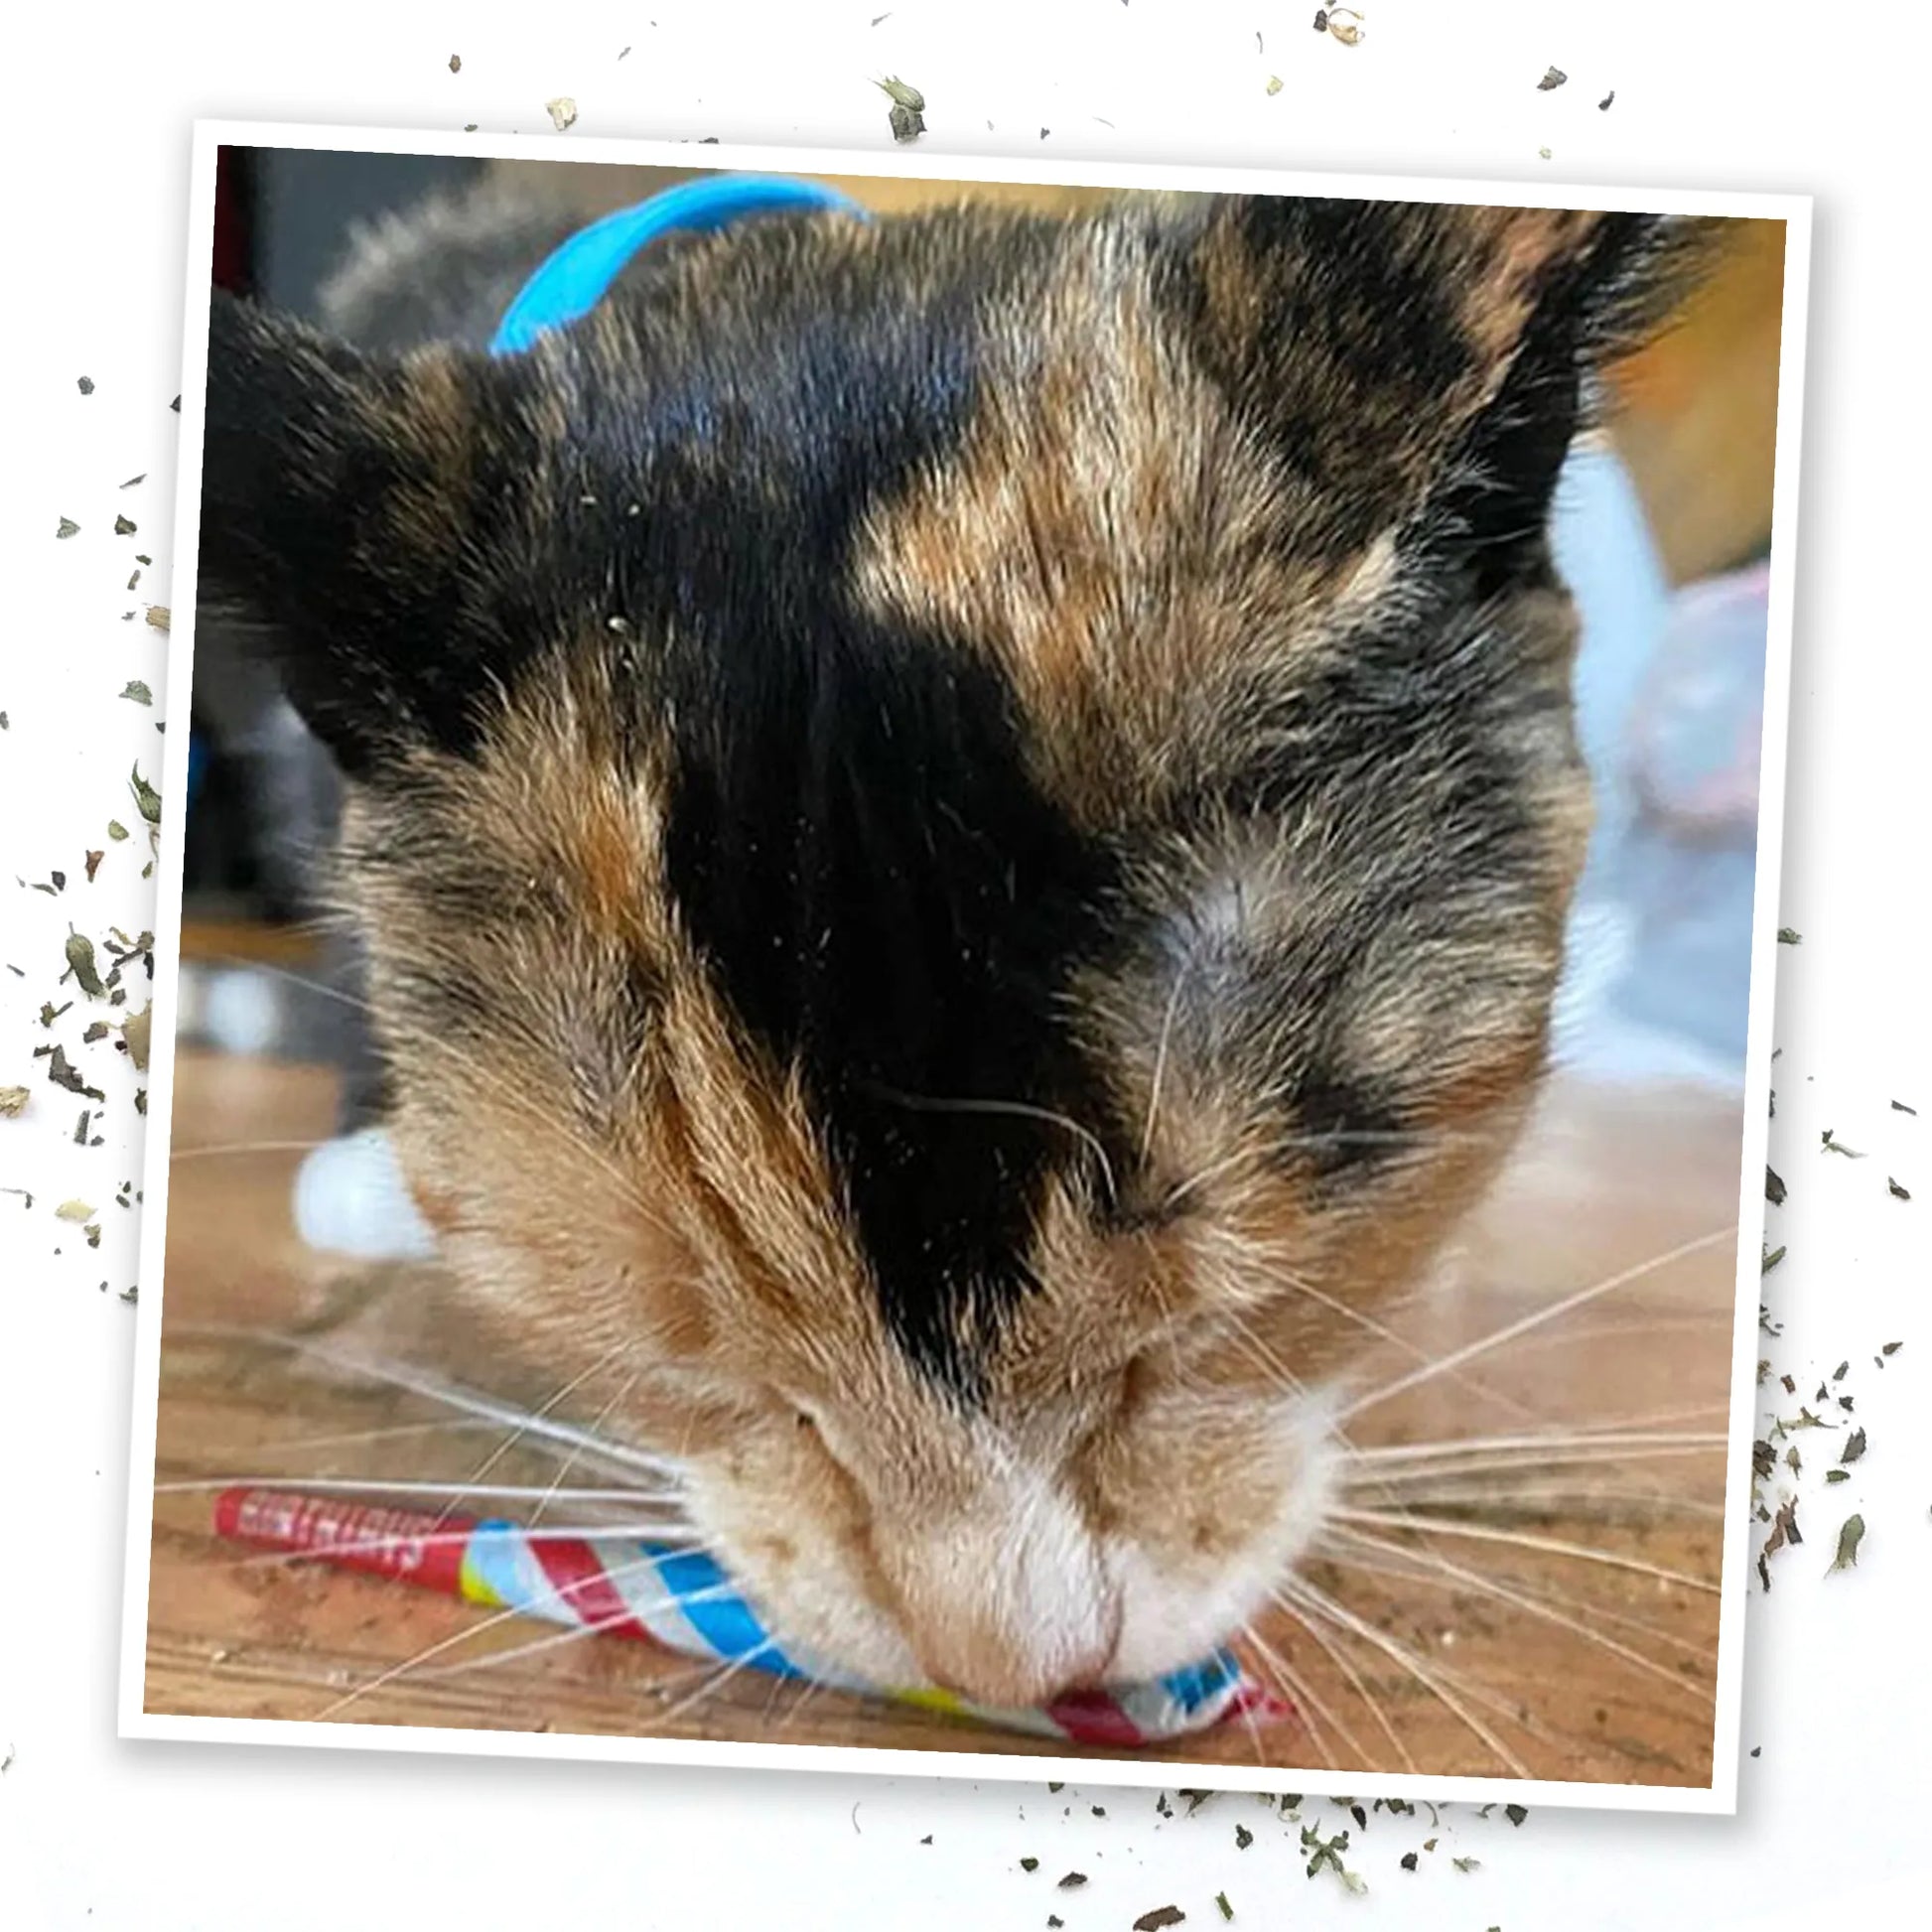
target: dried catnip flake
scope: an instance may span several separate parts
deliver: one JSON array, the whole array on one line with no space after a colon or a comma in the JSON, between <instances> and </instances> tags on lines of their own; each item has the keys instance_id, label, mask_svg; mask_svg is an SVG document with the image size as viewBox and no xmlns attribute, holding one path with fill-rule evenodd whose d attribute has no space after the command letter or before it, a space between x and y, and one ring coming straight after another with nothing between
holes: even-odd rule
<instances>
[{"instance_id":1,"label":"dried catnip flake","mask_svg":"<svg viewBox=\"0 0 1932 1932\"><path fill-rule=\"evenodd\" d=\"M1774 1205L1781 1205L1786 1198L1787 1192L1786 1185L1776 1172L1766 1165L1765 1192L1767 1200Z\"/></svg>"},{"instance_id":2,"label":"dried catnip flake","mask_svg":"<svg viewBox=\"0 0 1932 1932\"><path fill-rule=\"evenodd\" d=\"M1185 1919L1185 1913L1175 1905L1168 1904L1151 1910L1143 1914L1133 1922L1133 1932L1166 1932L1166 1929L1182 1923Z\"/></svg>"},{"instance_id":3,"label":"dried catnip flake","mask_svg":"<svg viewBox=\"0 0 1932 1932\"><path fill-rule=\"evenodd\" d=\"M137 762L132 769L130 785L142 818L151 825L159 824L161 816L162 802L160 795L140 774Z\"/></svg>"},{"instance_id":4,"label":"dried catnip flake","mask_svg":"<svg viewBox=\"0 0 1932 1932\"><path fill-rule=\"evenodd\" d=\"M1536 84L1539 91L1549 91L1560 87L1566 83L1568 77L1567 72L1551 65Z\"/></svg>"},{"instance_id":5,"label":"dried catnip flake","mask_svg":"<svg viewBox=\"0 0 1932 1932\"><path fill-rule=\"evenodd\" d=\"M1224 1921L1231 1921L1234 1917L1234 1911L1224 1890L1215 1894L1215 1903Z\"/></svg>"},{"instance_id":6,"label":"dried catnip flake","mask_svg":"<svg viewBox=\"0 0 1932 1932\"><path fill-rule=\"evenodd\" d=\"M460 72L462 65L461 56L453 53L449 58L449 70L453 73Z\"/></svg>"},{"instance_id":7,"label":"dried catnip flake","mask_svg":"<svg viewBox=\"0 0 1932 1932\"><path fill-rule=\"evenodd\" d=\"M1777 929L1776 939L1779 944L1796 946L1802 943L1802 934L1796 929L1786 926L1782 926Z\"/></svg>"},{"instance_id":8,"label":"dried catnip flake","mask_svg":"<svg viewBox=\"0 0 1932 1932\"><path fill-rule=\"evenodd\" d=\"M1761 1264L1761 1274L1769 1274L1785 1257L1788 1249L1781 1244L1777 1249L1764 1251Z\"/></svg>"},{"instance_id":9,"label":"dried catnip flake","mask_svg":"<svg viewBox=\"0 0 1932 1932\"><path fill-rule=\"evenodd\" d=\"M114 525L114 534L119 535L130 535L136 533L138 526L123 514L117 514Z\"/></svg>"},{"instance_id":10,"label":"dried catnip flake","mask_svg":"<svg viewBox=\"0 0 1932 1932\"><path fill-rule=\"evenodd\" d=\"M93 883L99 866L105 855L103 850L89 850L85 853L85 876L89 884Z\"/></svg>"},{"instance_id":11,"label":"dried catnip flake","mask_svg":"<svg viewBox=\"0 0 1932 1932\"><path fill-rule=\"evenodd\" d=\"M98 976L92 942L84 935L70 930L65 945L65 952L69 968L77 985L91 998L103 998L106 990Z\"/></svg>"},{"instance_id":12,"label":"dried catnip flake","mask_svg":"<svg viewBox=\"0 0 1932 1932\"><path fill-rule=\"evenodd\" d=\"M77 386L79 393L83 396L91 395L94 391L95 385L91 377L83 374L77 378Z\"/></svg>"},{"instance_id":13,"label":"dried catnip flake","mask_svg":"<svg viewBox=\"0 0 1932 1932\"><path fill-rule=\"evenodd\" d=\"M31 1097L30 1089L24 1086L0 1086L0 1117L17 1118L23 1113Z\"/></svg>"},{"instance_id":14,"label":"dried catnip flake","mask_svg":"<svg viewBox=\"0 0 1932 1932\"><path fill-rule=\"evenodd\" d=\"M578 119L577 105L573 98L566 96L557 96L544 104L557 132L567 131Z\"/></svg>"},{"instance_id":15,"label":"dried catnip flake","mask_svg":"<svg viewBox=\"0 0 1932 1932\"><path fill-rule=\"evenodd\" d=\"M75 1197L63 1202L54 1210L58 1218L76 1223L84 1223L90 1221L95 1211L91 1205Z\"/></svg>"},{"instance_id":16,"label":"dried catnip flake","mask_svg":"<svg viewBox=\"0 0 1932 1932\"><path fill-rule=\"evenodd\" d=\"M1916 1118L1917 1108L1895 1099L1889 1102L1891 1110L1901 1112Z\"/></svg>"},{"instance_id":17,"label":"dried catnip flake","mask_svg":"<svg viewBox=\"0 0 1932 1932\"><path fill-rule=\"evenodd\" d=\"M1019 1861L1022 1869L1030 1873L1037 1869L1039 1862L1036 1857L1022 1857Z\"/></svg>"},{"instance_id":18,"label":"dried catnip flake","mask_svg":"<svg viewBox=\"0 0 1932 1932\"><path fill-rule=\"evenodd\" d=\"M926 103L922 92L914 86L896 76L890 76L876 83L897 105L902 106L916 113L921 112Z\"/></svg>"},{"instance_id":19,"label":"dried catnip flake","mask_svg":"<svg viewBox=\"0 0 1932 1932\"><path fill-rule=\"evenodd\" d=\"M915 140L926 128L921 114L916 110L896 103L889 111L889 125L896 141L905 143Z\"/></svg>"},{"instance_id":20,"label":"dried catnip flake","mask_svg":"<svg viewBox=\"0 0 1932 1932\"><path fill-rule=\"evenodd\" d=\"M1841 1454L1840 1460L1841 1464L1849 1464L1859 1459L1863 1455L1866 1446L1865 1432L1862 1427L1853 1431L1848 1438Z\"/></svg>"},{"instance_id":21,"label":"dried catnip flake","mask_svg":"<svg viewBox=\"0 0 1932 1932\"><path fill-rule=\"evenodd\" d=\"M1856 1567L1858 1554L1865 1529L1862 1515L1854 1513L1843 1525L1839 1534L1836 1554L1827 1574Z\"/></svg>"},{"instance_id":22,"label":"dried catnip flake","mask_svg":"<svg viewBox=\"0 0 1932 1932\"><path fill-rule=\"evenodd\" d=\"M171 607L153 605L148 607L145 616L145 621L149 626L167 632L171 627Z\"/></svg>"},{"instance_id":23,"label":"dried catnip flake","mask_svg":"<svg viewBox=\"0 0 1932 1932\"><path fill-rule=\"evenodd\" d=\"M1887 1175L1887 1186L1889 1194L1895 1198L1908 1201L1912 1198L1910 1191L1893 1177Z\"/></svg>"},{"instance_id":24,"label":"dried catnip flake","mask_svg":"<svg viewBox=\"0 0 1932 1932\"><path fill-rule=\"evenodd\" d=\"M122 1025L121 1032L131 1059L137 1070L145 1070L148 1064L151 1040L152 1005L131 1016Z\"/></svg>"},{"instance_id":25,"label":"dried catnip flake","mask_svg":"<svg viewBox=\"0 0 1932 1932\"><path fill-rule=\"evenodd\" d=\"M1064 1890L1070 1890L1082 1887L1088 1882L1087 1875L1077 1870L1070 1870L1059 1879L1056 1888Z\"/></svg>"},{"instance_id":26,"label":"dried catnip flake","mask_svg":"<svg viewBox=\"0 0 1932 1932\"><path fill-rule=\"evenodd\" d=\"M1254 1834L1245 1826L1237 1823L1234 1829L1235 1842L1238 1850L1246 1850L1251 1846L1254 1840Z\"/></svg>"},{"instance_id":27,"label":"dried catnip flake","mask_svg":"<svg viewBox=\"0 0 1932 1932\"><path fill-rule=\"evenodd\" d=\"M144 705L151 705L153 701L150 687L142 680L129 680L120 694L120 698Z\"/></svg>"},{"instance_id":28,"label":"dried catnip flake","mask_svg":"<svg viewBox=\"0 0 1932 1932\"><path fill-rule=\"evenodd\" d=\"M1607 111L1615 99L1615 90L1611 89L1598 104L1598 111Z\"/></svg>"},{"instance_id":29,"label":"dried catnip flake","mask_svg":"<svg viewBox=\"0 0 1932 1932\"><path fill-rule=\"evenodd\" d=\"M58 539L67 539L77 533L80 527L76 522L64 515L59 518L56 535Z\"/></svg>"}]
</instances>

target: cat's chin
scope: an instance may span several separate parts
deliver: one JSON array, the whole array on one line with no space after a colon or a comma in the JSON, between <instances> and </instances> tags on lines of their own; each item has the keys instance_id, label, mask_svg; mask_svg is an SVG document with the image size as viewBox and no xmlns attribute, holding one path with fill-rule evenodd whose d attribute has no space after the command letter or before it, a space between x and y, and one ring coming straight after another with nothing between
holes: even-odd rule
<instances>
[{"instance_id":1,"label":"cat's chin","mask_svg":"<svg viewBox=\"0 0 1932 1932\"><path fill-rule=\"evenodd\" d=\"M1210 1577L1171 1572L1139 1545L1122 1542L1109 1547L1106 1562L1121 1593L1123 1614L1109 1674L1116 1682L1141 1682L1199 1662L1217 1647L1237 1640L1247 1625L1267 1609L1316 1538L1334 1498L1338 1472L1336 1455L1325 1434L1311 1417L1301 1456L1301 1471L1283 1506L1268 1522L1260 1523L1236 1560L1222 1562ZM1226 1508L1238 1515L1243 1505L1238 1478L1228 1483Z\"/></svg>"}]
</instances>

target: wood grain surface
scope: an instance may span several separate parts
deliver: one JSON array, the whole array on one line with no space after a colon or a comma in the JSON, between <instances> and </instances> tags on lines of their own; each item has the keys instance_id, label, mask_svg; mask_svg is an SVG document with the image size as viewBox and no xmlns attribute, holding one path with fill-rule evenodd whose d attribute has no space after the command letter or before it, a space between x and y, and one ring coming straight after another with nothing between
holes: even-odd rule
<instances>
[{"instance_id":1,"label":"wood grain surface","mask_svg":"<svg viewBox=\"0 0 1932 1932\"><path fill-rule=\"evenodd\" d=\"M500 1447L504 1431L448 1427L448 1414L410 1393L307 1369L287 1340L341 1301L345 1271L321 1266L296 1242L287 1211L298 1149L330 1131L333 1079L314 1069L184 1052L177 1073L146 1695L150 1712L493 1729L1030 1751L1035 1742L830 1693L799 1693L743 1671L708 1695L701 1666L626 1641L577 1638L388 1583L235 1549L211 1536L211 1488L167 1488L252 1477L462 1481ZM1671 1453L1603 1451L1572 1464L1553 1450L1442 1483L1466 1503L1433 1533L1372 1529L1410 1555L1369 1554L1397 1576L1317 1560L1307 1573L1370 1634L1316 1640L1283 1614L1256 1626L1277 1661L1249 1655L1264 1676L1291 1670L1307 1724L1221 1729L1173 1749L1177 1761L1488 1775L1517 1766L1542 1777L1683 1786L1709 1782L1723 1457L1710 1446ZM1614 1094L1560 1088L1461 1254L1457 1285L1417 1310L1389 1360L1391 1374L1734 1223L1739 1123L1734 1108L1691 1093ZM1734 1250L1721 1239L1674 1264L1650 1267L1581 1308L1359 1419L1357 1445L1614 1429L1712 1435L1725 1427ZM491 1480L549 1482L556 1462L512 1450L491 1466Z\"/></svg>"}]
</instances>

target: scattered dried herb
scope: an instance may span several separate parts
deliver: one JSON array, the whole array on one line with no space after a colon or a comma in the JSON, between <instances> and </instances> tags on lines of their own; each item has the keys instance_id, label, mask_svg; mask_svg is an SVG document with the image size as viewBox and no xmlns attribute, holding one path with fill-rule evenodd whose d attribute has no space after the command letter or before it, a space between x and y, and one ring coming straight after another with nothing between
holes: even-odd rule
<instances>
[{"instance_id":1,"label":"scattered dried herb","mask_svg":"<svg viewBox=\"0 0 1932 1932\"><path fill-rule=\"evenodd\" d=\"M1615 90L1611 89L1598 104L1599 111L1607 111L1615 98Z\"/></svg>"},{"instance_id":2,"label":"scattered dried herb","mask_svg":"<svg viewBox=\"0 0 1932 1932\"><path fill-rule=\"evenodd\" d=\"M1459 1871L1466 1873L1480 1868L1481 1862L1473 1857L1454 1857L1451 1861L1452 1865Z\"/></svg>"},{"instance_id":3,"label":"scattered dried herb","mask_svg":"<svg viewBox=\"0 0 1932 1932\"><path fill-rule=\"evenodd\" d=\"M119 695L123 699L146 705L153 705L152 693L149 686L141 680L130 680Z\"/></svg>"},{"instance_id":4,"label":"scattered dried herb","mask_svg":"<svg viewBox=\"0 0 1932 1932\"><path fill-rule=\"evenodd\" d=\"M84 870L86 879L89 884L93 883L98 868L104 857L104 849L100 850L88 850L85 854Z\"/></svg>"},{"instance_id":5,"label":"scattered dried herb","mask_svg":"<svg viewBox=\"0 0 1932 1932\"><path fill-rule=\"evenodd\" d=\"M1844 1522L1839 1535L1835 1557L1828 1573L1856 1567L1858 1552L1865 1530L1862 1515L1855 1513Z\"/></svg>"},{"instance_id":6,"label":"scattered dried herb","mask_svg":"<svg viewBox=\"0 0 1932 1932\"><path fill-rule=\"evenodd\" d=\"M108 1022L96 1021L89 1024L82 1035L82 1043L91 1043L106 1036L110 1029Z\"/></svg>"},{"instance_id":7,"label":"scattered dried herb","mask_svg":"<svg viewBox=\"0 0 1932 1932\"><path fill-rule=\"evenodd\" d=\"M1165 1929L1182 1923L1187 1915L1175 1905L1169 1904L1146 1912L1133 1922L1133 1932L1165 1932Z\"/></svg>"},{"instance_id":8,"label":"scattered dried herb","mask_svg":"<svg viewBox=\"0 0 1932 1932\"><path fill-rule=\"evenodd\" d=\"M1224 1890L1215 1894L1215 1902L1224 1921L1232 1921L1235 1914Z\"/></svg>"},{"instance_id":9,"label":"scattered dried herb","mask_svg":"<svg viewBox=\"0 0 1932 1932\"><path fill-rule=\"evenodd\" d=\"M1888 1191L1892 1197L1909 1201L1912 1197L1910 1191L1893 1177L1888 1175L1887 1180Z\"/></svg>"},{"instance_id":10,"label":"scattered dried herb","mask_svg":"<svg viewBox=\"0 0 1932 1932\"><path fill-rule=\"evenodd\" d=\"M1896 1353L1902 1346L1902 1341L1896 1340L1881 1345L1881 1355L1888 1357Z\"/></svg>"},{"instance_id":11,"label":"scattered dried herb","mask_svg":"<svg viewBox=\"0 0 1932 1932\"><path fill-rule=\"evenodd\" d=\"M1764 1252L1761 1267L1761 1274L1767 1274L1785 1258L1787 1248L1781 1244L1778 1248Z\"/></svg>"},{"instance_id":12,"label":"scattered dried herb","mask_svg":"<svg viewBox=\"0 0 1932 1932\"><path fill-rule=\"evenodd\" d=\"M1023 1857L1019 1861L1022 1869L1031 1873L1037 1868L1039 1862L1035 1857Z\"/></svg>"},{"instance_id":13,"label":"scattered dried herb","mask_svg":"<svg viewBox=\"0 0 1932 1932\"><path fill-rule=\"evenodd\" d=\"M67 1090L96 1101L105 1101L104 1092L85 1083L80 1073L68 1062L63 1047L57 1043L53 1046L49 1063L49 1080Z\"/></svg>"},{"instance_id":14,"label":"scattered dried herb","mask_svg":"<svg viewBox=\"0 0 1932 1932\"><path fill-rule=\"evenodd\" d=\"M75 521L64 515L60 517L57 529L57 539L67 539L77 533L80 527Z\"/></svg>"},{"instance_id":15,"label":"scattered dried herb","mask_svg":"<svg viewBox=\"0 0 1932 1932\"><path fill-rule=\"evenodd\" d=\"M31 1090L24 1086L0 1086L0 1117L17 1118L23 1113L31 1097Z\"/></svg>"},{"instance_id":16,"label":"scattered dried herb","mask_svg":"<svg viewBox=\"0 0 1932 1932\"><path fill-rule=\"evenodd\" d=\"M116 842L125 841L129 835L126 828L117 820L109 819L106 830L108 838Z\"/></svg>"},{"instance_id":17,"label":"scattered dried herb","mask_svg":"<svg viewBox=\"0 0 1932 1932\"><path fill-rule=\"evenodd\" d=\"M1088 1882L1087 1875L1077 1870L1070 1870L1057 1881L1057 1889L1070 1890L1082 1887Z\"/></svg>"},{"instance_id":18,"label":"scattered dried herb","mask_svg":"<svg viewBox=\"0 0 1932 1932\"><path fill-rule=\"evenodd\" d=\"M1318 34L1325 33L1328 25L1328 16L1325 9L1316 10L1313 19L1313 30Z\"/></svg>"},{"instance_id":19,"label":"scattered dried herb","mask_svg":"<svg viewBox=\"0 0 1932 1932\"><path fill-rule=\"evenodd\" d=\"M113 532L117 535L128 535L136 533L138 526L123 514L116 514Z\"/></svg>"},{"instance_id":20,"label":"scattered dried herb","mask_svg":"<svg viewBox=\"0 0 1932 1932\"><path fill-rule=\"evenodd\" d=\"M544 104L557 132L567 131L578 119L577 105L570 96L557 96Z\"/></svg>"},{"instance_id":21,"label":"scattered dried herb","mask_svg":"<svg viewBox=\"0 0 1932 1932\"><path fill-rule=\"evenodd\" d=\"M460 55L453 53L449 58L449 70L453 73L460 72L462 64Z\"/></svg>"},{"instance_id":22,"label":"scattered dried herb","mask_svg":"<svg viewBox=\"0 0 1932 1932\"><path fill-rule=\"evenodd\" d=\"M1765 1192L1767 1200L1774 1205L1781 1205L1786 1198L1787 1190L1782 1178L1767 1165L1766 1170Z\"/></svg>"},{"instance_id":23,"label":"scattered dried herb","mask_svg":"<svg viewBox=\"0 0 1932 1932\"><path fill-rule=\"evenodd\" d=\"M1254 1835L1251 1830L1244 1825L1237 1823L1234 1829L1234 1836L1237 1849L1246 1851L1254 1842Z\"/></svg>"},{"instance_id":24,"label":"scattered dried herb","mask_svg":"<svg viewBox=\"0 0 1932 1932\"><path fill-rule=\"evenodd\" d=\"M1568 76L1565 71L1551 65L1537 83L1538 91L1550 91L1560 87L1566 83Z\"/></svg>"},{"instance_id":25,"label":"scattered dried herb","mask_svg":"<svg viewBox=\"0 0 1932 1932\"><path fill-rule=\"evenodd\" d=\"M1782 926L1777 929L1777 943L1796 946L1802 943L1802 934L1796 929L1789 927Z\"/></svg>"},{"instance_id":26,"label":"scattered dried herb","mask_svg":"<svg viewBox=\"0 0 1932 1932\"><path fill-rule=\"evenodd\" d=\"M1419 1864L1418 1854L1412 1851L1403 1855L1399 1862L1402 1868L1412 1872L1417 1871Z\"/></svg>"},{"instance_id":27,"label":"scattered dried herb","mask_svg":"<svg viewBox=\"0 0 1932 1932\"><path fill-rule=\"evenodd\" d=\"M95 1209L89 1204L75 1197L63 1202L54 1210L58 1218L70 1222L83 1223L90 1220Z\"/></svg>"},{"instance_id":28,"label":"scattered dried herb","mask_svg":"<svg viewBox=\"0 0 1932 1932\"><path fill-rule=\"evenodd\" d=\"M1504 1807L1505 1815L1513 1827L1521 1827L1527 1816L1527 1810L1524 1806L1514 1803L1506 1803Z\"/></svg>"},{"instance_id":29,"label":"scattered dried herb","mask_svg":"<svg viewBox=\"0 0 1932 1932\"><path fill-rule=\"evenodd\" d=\"M1265 92L1272 97L1282 91L1284 83L1280 75L1271 75L1266 83Z\"/></svg>"},{"instance_id":30,"label":"scattered dried herb","mask_svg":"<svg viewBox=\"0 0 1932 1932\"><path fill-rule=\"evenodd\" d=\"M77 386L79 393L83 396L91 395L94 391L95 386L91 377L83 374L77 378Z\"/></svg>"},{"instance_id":31,"label":"scattered dried herb","mask_svg":"<svg viewBox=\"0 0 1932 1932\"><path fill-rule=\"evenodd\" d=\"M1918 1109L1894 1098L1889 1104L1891 1109L1916 1117Z\"/></svg>"},{"instance_id":32,"label":"scattered dried herb","mask_svg":"<svg viewBox=\"0 0 1932 1932\"><path fill-rule=\"evenodd\" d=\"M1827 1470L1825 1479L1828 1484L1840 1483L1850 1479L1850 1472L1842 1467L1834 1467Z\"/></svg>"},{"instance_id":33,"label":"scattered dried herb","mask_svg":"<svg viewBox=\"0 0 1932 1932\"><path fill-rule=\"evenodd\" d=\"M1846 1442L1840 1457L1841 1464L1849 1464L1858 1460L1863 1455L1866 1446L1865 1431L1862 1427L1853 1431Z\"/></svg>"},{"instance_id":34,"label":"scattered dried herb","mask_svg":"<svg viewBox=\"0 0 1932 1932\"><path fill-rule=\"evenodd\" d=\"M161 817L162 801L160 795L140 774L137 762L132 769L130 785L142 818L150 825L158 825Z\"/></svg>"},{"instance_id":35,"label":"scattered dried herb","mask_svg":"<svg viewBox=\"0 0 1932 1932\"><path fill-rule=\"evenodd\" d=\"M92 942L84 935L70 930L65 945L65 953L75 982L90 998L103 998L106 991L98 975Z\"/></svg>"}]
</instances>

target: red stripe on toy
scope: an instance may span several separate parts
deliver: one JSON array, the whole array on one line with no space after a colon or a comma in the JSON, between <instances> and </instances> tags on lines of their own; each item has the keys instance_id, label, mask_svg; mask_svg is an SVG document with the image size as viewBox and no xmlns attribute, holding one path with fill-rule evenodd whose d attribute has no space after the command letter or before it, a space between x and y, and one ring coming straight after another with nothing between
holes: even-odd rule
<instances>
[{"instance_id":1,"label":"red stripe on toy","mask_svg":"<svg viewBox=\"0 0 1932 1932\"><path fill-rule=\"evenodd\" d=\"M236 1488L221 1492L215 1503L215 1529L224 1538L325 1560L334 1565L404 1582L445 1593L459 1592L463 1554L476 1521L467 1517L449 1517L267 1489Z\"/></svg>"},{"instance_id":2,"label":"red stripe on toy","mask_svg":"<svg viewBox=\"0 0 1932 1932\"><path fill-rule=\"evenodd\" d=\"M560 1600L605 1634L655 1642L650 1632L636 1621L620 1591L610 1580L604 1564L591 1544L577 1539L534 1539L527 1544Z\"/></svg>"},{"instance_id":3,"label":"red stripe on toy","mask_svg":"<svg viewBox=\"0 0 1932 1932\"><path fill-rule=\"evenodd\" d=\"M1136 1747L1148 1741L1142 1731L1111 1697L1101 1692L1071 1693L1046 1707L1046 1716L1077 1743Z\"/></svg>"}]
</instances>

